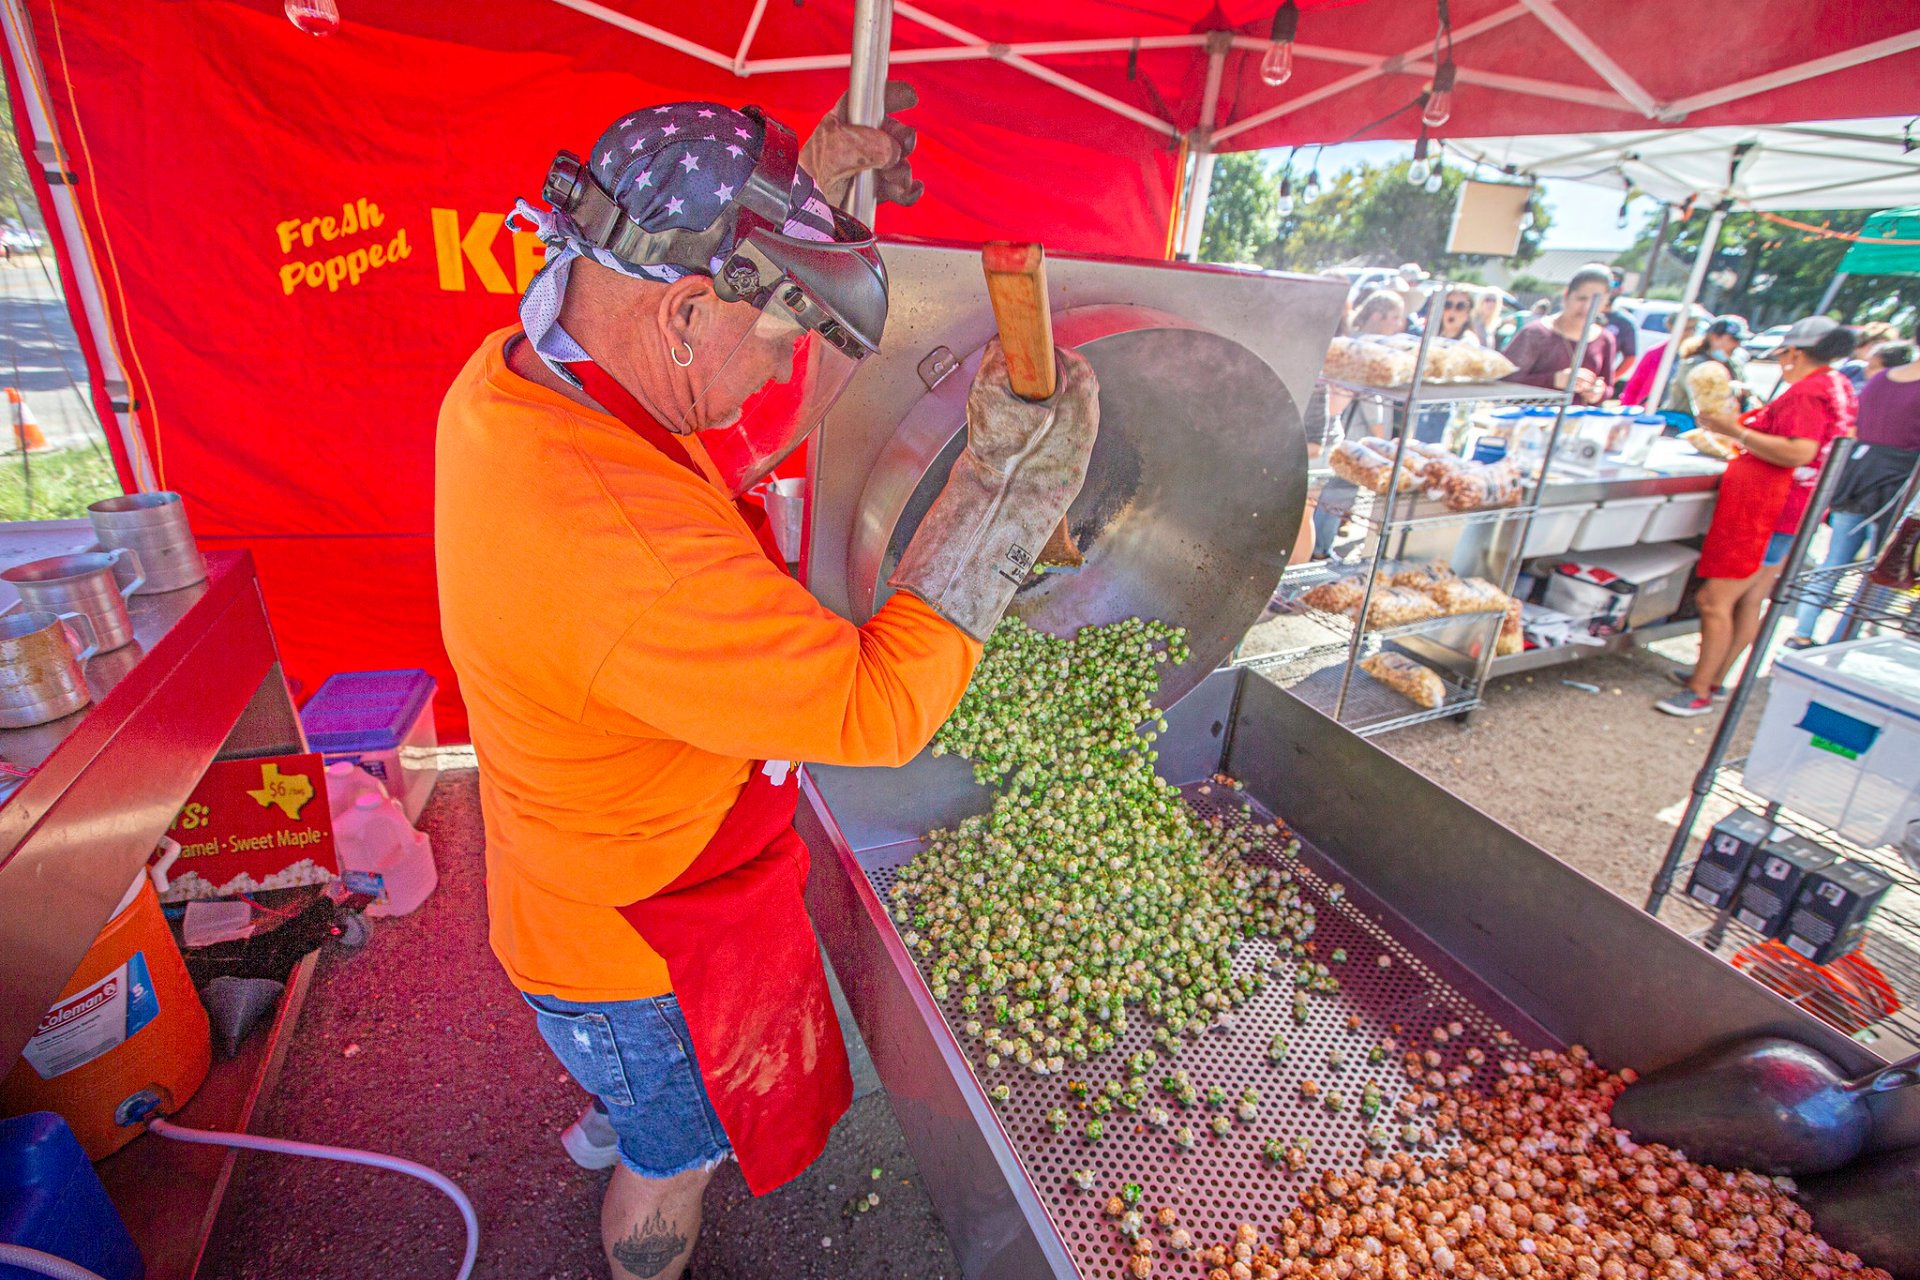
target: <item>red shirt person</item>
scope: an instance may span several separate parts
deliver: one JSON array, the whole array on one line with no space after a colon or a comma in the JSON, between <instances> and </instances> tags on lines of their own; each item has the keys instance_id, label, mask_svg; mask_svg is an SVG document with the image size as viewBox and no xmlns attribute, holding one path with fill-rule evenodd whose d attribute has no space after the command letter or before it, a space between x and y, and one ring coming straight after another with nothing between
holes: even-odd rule
<instances>
[{"instance_id":1,"label":"red shirt person","mask_svg":"<svg viewBox=\"0 0 1920 1280\"><path fill-rule=\"evenodd\" d=\"M1777 357L1788 389L1773 402L1738 419L1700 415L1701 425L1738 443L1744 451L1728 464L1697 570L1703 582L1696 598L1701 620L1701 658L1693 669L1674 673L1685 689L1658 702L1658 709L1681 717L1708 713L1715 698L1724 695L1724 676L1757 635L1762 611L1809 500L1821 456L1834 439L1852 433L1857 405L1850 383L1831 366L1854 349L1854 332L1818 315L1797 321L1783 339Z\"/></svg>"}]
</instances>

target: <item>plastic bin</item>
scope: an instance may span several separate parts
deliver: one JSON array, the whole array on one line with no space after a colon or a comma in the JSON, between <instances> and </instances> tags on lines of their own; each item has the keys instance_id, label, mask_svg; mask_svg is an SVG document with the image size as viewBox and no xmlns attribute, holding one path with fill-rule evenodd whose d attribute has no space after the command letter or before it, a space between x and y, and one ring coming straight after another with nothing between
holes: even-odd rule
<instances>
[{"instance_id":1,"label":"plastic bin","mask_svg":"<svg viewBox=\"0 0 1920 1280\"><path fill-rule=\"evenodd\" d=\"M300 714L311 749L320 752L328 765L343 761L354 764L383 781L389 793L401 802L409 822L417 822L437 779L437 736L432 704L437 682L423 669L335 674L326 680Z\"/></svg>"},{"instance_id":2,"label":"plastic bin","mask_svg":"<svg viewBox=\"0 0 1920 1280\"><path fill-rule=\"evenodd\" d=\"M1568 549L1576 551L1609 549L1630 546L1642 541L1647 524L1656 509L1668 501L1664 496L1602 502L1586 515L1571 539Z\"/></svg>"},{"instance_id":3,"label":"plastic bin","mask_svg":"<svg viewBox=\"0 0 1920 1280\"><path fill-rule=\"evenodd\" d=\"M74 1134L60 1116L43 1110L0 1122L0 1240L56 1255L110 1280L140 1280L145 1271L141 1255ZM34 1274L11 1266L0 1266L0 1278L29 1277Z\"/></svg>"},{"instance_id":4,"label":"plastic bin","mask_svg":"<svg viewBox=\"0 0 1920 1280\"><path fill-rule=\"evenodd\" d=\"M1866 849L1901 839L1909 822L1920 819L1920 644L1897 637L1878 637L1806 651L1782 653L1775 662L1768 699L1744 773L1746 787L1838 832Z\"/></svg>"},{"instance_id":5,"label":"plastic bin","mask_svg":"<svg viewBox=\"0 0 1920 1280\"><path fill-rule=\"evenodd\" d=\"M1710 491L1676 495L1655 511L1648 521L1641 539L1648 542L1677 540L1703 535L1709 527L1718 493Z\"/></svg>"},{"instance_id":6,"label":"plastic bin","mask_svg":"<svg viewBox=\"0 0 1920 1280\"><path fill-rule=\"evenodd\" d=\"M1522 558L1560 554L1570 549L1574 537L1584 521L1598 506L1594 503L1578 503L1564 506L1543 506L1535 514L1523 548Z\"/></svg>"}]
</instances>

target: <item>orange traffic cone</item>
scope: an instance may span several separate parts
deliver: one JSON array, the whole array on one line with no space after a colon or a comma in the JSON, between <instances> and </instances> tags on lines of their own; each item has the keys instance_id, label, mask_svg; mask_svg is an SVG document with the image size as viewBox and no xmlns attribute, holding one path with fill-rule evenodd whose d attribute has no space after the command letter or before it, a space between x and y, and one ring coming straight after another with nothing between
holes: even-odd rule
<instances>
[{"instance_id":1,"label":"orange traffic cone","mask_svg":"<svg viewBox=\"0 0 1920 1280\"><path fill-rule=\"evenodd\" d=\"M13 425L16 447L23 451L45 448L48 442L38 425L21 389L7 386L4 390Z\"/></svg>"}]
</instances>

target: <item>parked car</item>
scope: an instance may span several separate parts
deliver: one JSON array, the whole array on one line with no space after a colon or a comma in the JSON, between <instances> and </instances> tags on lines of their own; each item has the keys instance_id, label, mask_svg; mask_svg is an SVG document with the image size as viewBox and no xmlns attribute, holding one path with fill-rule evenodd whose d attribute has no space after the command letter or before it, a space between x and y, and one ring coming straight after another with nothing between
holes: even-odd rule
<instances>
[{"instance_id":1,"label":"parked car","mask_svg":"<svg viewBox=\"0 0 1920 1280\"><path fill-rule=\"evenodd\" d=\"M1775 354L1790 325L1780 324L1771 327L1755 335L1742 344L1749 355L1757 359L1769 359Z\"/></svg>"},{"instance_id":2,"label":"parked car","mask_svg":"<svg viewBox=\"0 0 1920 1280\"><path fill-rule=\"evenodd\" d=\"M1623 297L1615 300L1611 310L1626 317L1635 325L1636 353L1643 353L1668 340L1680 311L1680 304L1676 302ZM1697 304L1694 310L1696 326L1703 324L1713 317Z\"/></svg>"},{"instance_id":3,"label":"parked car","mask_svg":"<svg viewBox=\"0 0 1920 1280\"><path fill-rule=\"evenodd\" d=\"M8 225L0 227L0 245L10 252L36 252L42 247L42 240L36 233L25 227Z\"/></svg>"}]
</instances>

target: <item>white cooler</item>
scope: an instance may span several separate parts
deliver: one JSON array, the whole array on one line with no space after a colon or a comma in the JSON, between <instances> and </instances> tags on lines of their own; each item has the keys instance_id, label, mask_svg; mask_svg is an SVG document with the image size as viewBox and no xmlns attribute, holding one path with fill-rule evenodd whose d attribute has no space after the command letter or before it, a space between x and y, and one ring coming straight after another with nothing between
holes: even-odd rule
<instances>
[{"instance_id":1,"label":"white cooler","mask_svg":"<svg viewBox=\"0 0 1920 1280\"><path fill-rule=\"evenodd\" d=\"M1845 838L1867 848L1901 840L1909 823L1920 819L1920 644L1898 637L1878 637L1781 655L1774 661L1772 686L1743 778L1748 789L1838 831Z\"/></svg>"},{"instance_id":2,"label":"white cooler","mask_svg":"<svg viewBox=\"0 0 1920 1280\"><path fill-rule=\"evenodd\" d=\"M1710 491L1676 495L1652 513L1641 539L1649 542L1681 540L1705 534L1710 524L1718 492Z\"/></svg>"},{"instance_id":3,"label":"white cooler","mask_svg":"<svg viewBox=\"0 0 1920 1280\"><path fill-rule=\"evenodd\" d=\"M1577 551L1610 549L1631 546L1642 541L1645 528L1655 509L1668 501L1664 496L1603 501L1586 515L1569 543L1569 550Z\"/></svg>"}]
</instances>

